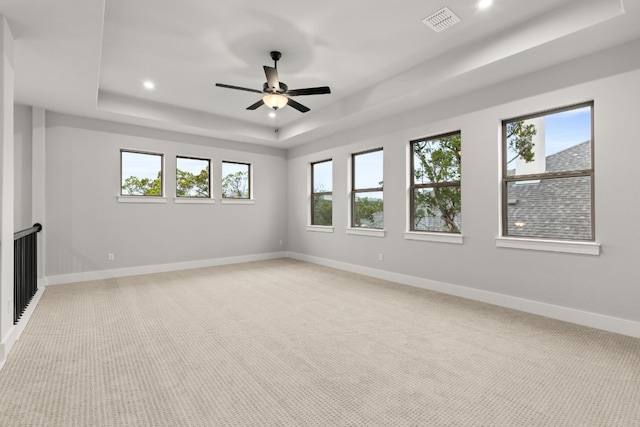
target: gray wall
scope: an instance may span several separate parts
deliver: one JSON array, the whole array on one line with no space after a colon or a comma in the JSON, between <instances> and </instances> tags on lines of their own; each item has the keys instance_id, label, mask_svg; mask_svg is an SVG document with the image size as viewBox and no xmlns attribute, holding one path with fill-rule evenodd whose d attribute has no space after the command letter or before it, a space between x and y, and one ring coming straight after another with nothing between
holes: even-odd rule
<instances>
[{"instance_id":1,"label":"gray wall","mask_svg":"<svg viewBox=\"0 0 640 427\"><path fill-rule=\"evenodd\" d=\"M32 226L32 172L32 121L31 108L23 106L15 106L14 115L14 172L15 176L14 185L14 231L19 231L28 228Z\"/></svg>"},{"instance_id":2,"label":"gray wall","mask_svg":"<svg viewBox=\"0 0 640 427\"><path fill-rule=\"evenodd\" d=\"M242 256L282 251L286 242L286 164L284 151L120 124L47 112L46 121L46 277L52 276ZM118 203L120 179L120 148L164 153L167 204ZM216 198L216 204L175 204L173 198L175 194L175 155L212 158L213 193ZM253 163L255 205L221 205L220 200L220 163L223 159ZM115 261L108 261L108 253L115 253Z\"/></svg>"},{"instance_id":3,"label":"gray wall","mask_svg":"<svg viewBox=\"0 0 640 427\"><path fill-rule=\"evenodd\" d=\"M640 72L636 63L629 66L627 56L621 56L615 64L625 64L620 74L608 70L607 52L596 56L508 82L434 106L390 117L384 122L346 132L291 150L288 154L289 251L319 260L327 260L382 272L389 272L634 321L640 321L640 280L636 264L640 257L640 222L637 218L640 210L635 173L640 155L637 121L640 116ZM499 234L500 201L500 123L504 119L590 100L595 100L595 221L597 241L602 244L600 256L555 253L496 247L495 239ZM408 192L407 188L408 140L456 130L462 130L462 220L464 241L463 245L405 240L402 235L407 229ZM382 238L346 234L348 197L347 167L350 153L384 146L384 199L386 236ZM306 232L309 205L307 193L309 162L333 158L334 233ZM378 261L378 253L384 254L384 261Z\"/></svg>"}]
</instances>

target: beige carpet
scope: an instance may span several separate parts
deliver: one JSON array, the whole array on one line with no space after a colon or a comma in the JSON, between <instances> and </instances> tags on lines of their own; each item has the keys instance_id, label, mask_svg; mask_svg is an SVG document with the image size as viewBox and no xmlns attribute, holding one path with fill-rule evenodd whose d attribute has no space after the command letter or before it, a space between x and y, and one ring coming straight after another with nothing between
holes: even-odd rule
<instances>
[{"instance_id":1,"label":"beige carpet","mask_svg":"<svg viewBox=\"0 0 640 427\"><path fill-rule=\"evenodd\" d=\"M0 426L609 426L640 426L640 340L287 259L49 287L0 374Z\"/></svg>"}]
</instances>

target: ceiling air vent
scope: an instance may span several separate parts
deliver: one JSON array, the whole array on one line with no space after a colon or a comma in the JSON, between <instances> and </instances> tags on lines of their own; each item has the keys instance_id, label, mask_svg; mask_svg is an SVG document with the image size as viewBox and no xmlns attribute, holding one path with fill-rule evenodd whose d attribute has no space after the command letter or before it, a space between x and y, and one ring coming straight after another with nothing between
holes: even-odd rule
<instances>
[{"instance_id":1,"label":"ceiling air vent","mask_svg":"<svg viewBox=\"0 0 640 427\"><path fill-rule=\"evenodd\" d=\"M422 21L436 32L440 32L449 27L461 21L459 17L454 14L449 8L445 7L444 8L433 14L423 19Z\"/></svg>"}]
</instances>

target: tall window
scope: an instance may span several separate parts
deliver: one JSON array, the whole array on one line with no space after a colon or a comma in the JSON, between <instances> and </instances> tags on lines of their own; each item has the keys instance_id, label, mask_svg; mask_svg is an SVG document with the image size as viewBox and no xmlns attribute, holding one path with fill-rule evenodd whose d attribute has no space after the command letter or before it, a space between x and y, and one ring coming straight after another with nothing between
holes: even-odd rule
<instances>
[{"instance_id":1,"label":"tall window","mask_svg":"<svg viewBox=\"0 0 640 427\"><path fill-rule=\"evenodd\" d=\"M356 227L371 228L380 229L384 228L383 199L383 148L352 154L352 207L351 211L352 215L351 226Z\"/></svg>"},{"instance_id":2,"label":"tall window","mask_svg":"<svg viewBox=\"0 0 640 427\"><path fill-rule=\"evenodd\" d=\"M121 150L121 196L163 196L163 155L161 154Z\"/></svg>"},{"instance_id":3,"label":"tall window","mask_svg":"<svg viewBox=\"0 0 640 427\"><path fill-rule=\"evenodd\" d=\"M183 157L176 157L176 193L177 197L210 198L210 161L206 159Z\"/></svg>"},{"instance_id":4,"label":"tall window","mask_svg":"<svg viewBox=\"0 0 640 427\"><path fill-rule=\"evenodd\" d=\"M245 163L222 161L222 198L241 199L249 199L251 196L251 190L250 185L251 181L250 172L251 169L250 164Z\"/></svg>"},{"instance_id":5,"label":"tall window","mask_svg":"<svg viewBox=\"0 0 640 427\"><path fill-rule=\"evenodd\" d=\"M332 225L332 159L311 164L311 224L328 226Z\"/></svg>"},{"instance_id":6,"label":"tall window","mask_svg":"<svg viewBox=\"0 0 640 427\"><path fill-rule=\"evenodd\" d=\"M582 104L503 121L503 181L502 200L504 236L578 240L595 240L593 215L594 211L593 188L594 173L593 158L593 102Z\"/></svg>"},{"instance_id":7,"label":"tall window","mask_svg":"<svg viewBox=\"0 0 640 427\"><path fill-rule=\"evenodd\" d=\"M416 140L411 142L411 179L410 190L411 194L410 205L411 231L419 231L460 233L461 225L461 192L460 188L461 168L461 134L460 131Z\"/></svg>"}]
</instances>

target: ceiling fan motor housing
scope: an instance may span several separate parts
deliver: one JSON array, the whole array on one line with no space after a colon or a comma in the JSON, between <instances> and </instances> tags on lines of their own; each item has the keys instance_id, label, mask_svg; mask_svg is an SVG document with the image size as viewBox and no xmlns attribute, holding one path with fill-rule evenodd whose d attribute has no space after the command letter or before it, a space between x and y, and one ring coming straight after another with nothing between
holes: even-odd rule
<instances>
[{"instance_id":1,"label":"ceiling fan motor housing","mask_svg":"<svg viewBox=\"0 0 640 427\"><path fill-rule=\"evenodd\" d=\"M282 94L286 92L288 90L288 86L284 83L283 82L279 82L279 89L277 88L271 88L268 83L269 82L265 82L263 85L263 93L269 94L276 93Z\"/></svg>"}]
</instances>

